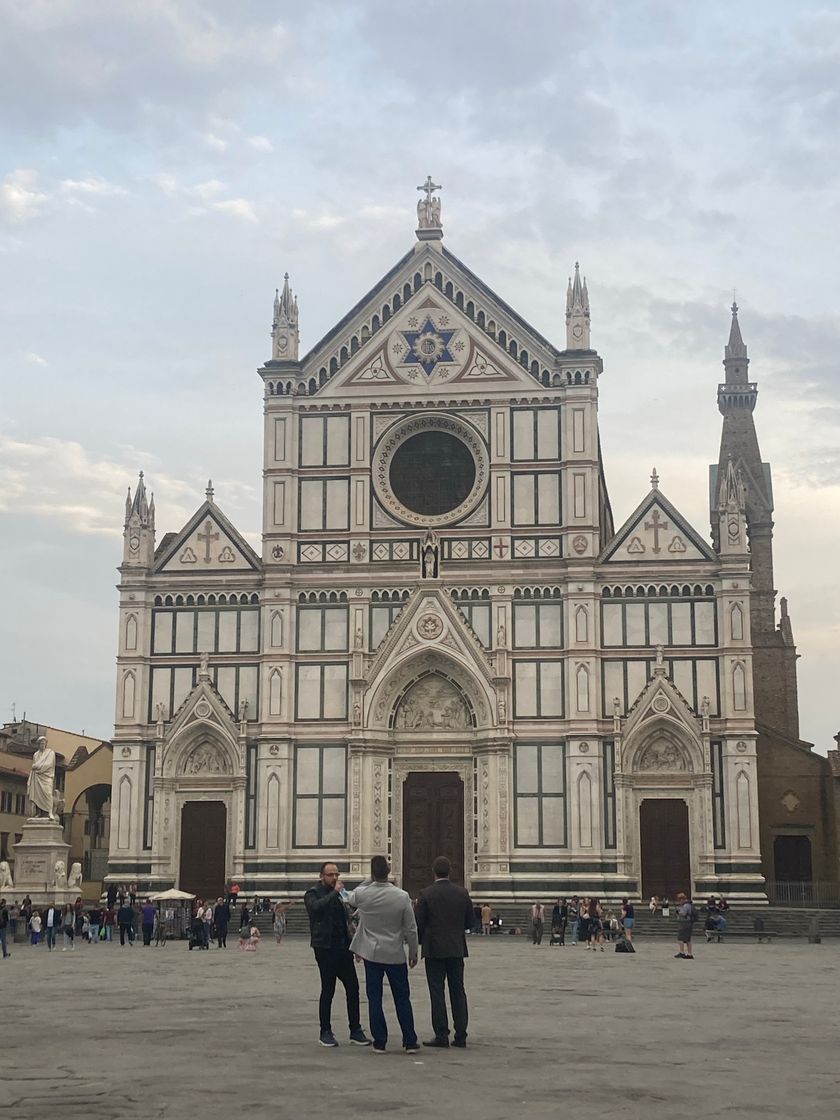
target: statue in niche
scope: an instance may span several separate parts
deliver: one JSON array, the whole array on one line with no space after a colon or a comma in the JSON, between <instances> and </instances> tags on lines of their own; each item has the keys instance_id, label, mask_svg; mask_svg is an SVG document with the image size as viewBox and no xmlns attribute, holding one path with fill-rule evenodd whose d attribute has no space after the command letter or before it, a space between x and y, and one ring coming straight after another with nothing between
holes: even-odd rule
<instances>
[{"instance_id":1,"label":"statue in niche","mask_svg":"<svg viewBox=\"0 0 840 1120\"><path fill-rule=\"evenodd\" d=\"M683 755L674 744L666 740L652 742L644 751L640 759L638 769L643 770L676 771L684 771L686 767Z\"/></svg>"},{"instance_id":2,"label":"statue in niche","mask_svg":"<svg viewBox=\"0 0 840 1120\"><path fill-rule=\"evenodd\" d=\"M402 700L395 717L395 728L402 730L466 730L472 726L471 714L462 696L451 682L436 674L423 678L414 685Z\"/></svg>"},{"instance_id":3,"label":"statue in niche","mask_svg":"<svg viewBox=\"0 0 840 1120\"><path fill-rule=\"evenodd\" d=\"M439 545L435 536L430 529L427 533L422 546L421 553L421 562L422 578L427 579L437 578L439 573Z\"/></svg>"}]
</instances>

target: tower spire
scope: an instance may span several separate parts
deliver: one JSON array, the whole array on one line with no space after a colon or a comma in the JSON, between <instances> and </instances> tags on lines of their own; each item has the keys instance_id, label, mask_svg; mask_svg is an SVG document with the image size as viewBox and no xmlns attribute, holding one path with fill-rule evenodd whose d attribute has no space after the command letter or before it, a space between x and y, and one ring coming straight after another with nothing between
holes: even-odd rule
<instances>
[{"instance_id":1,"label":"tower spire","mask_svg":"<svg viewBox=\"0 0 840 1120\"><path fill-rule=\"evenodd\" d=\"M574 281L570 277L567 289L566 310L566 350L590 350L590 311L588 291L585 278L581 279L579 263L575 262Z\"/></svg>"},{"instance_id":2,"label":"tower spire","mask_svg":"<svg viewBox=\"0 0 840 1120\"><path fill-rule=\"evenodd\" d=\"M155 517L154 494L149 501L142 469L139 473L138 483L132 501L130 487L126 499L126 518L124 528L124 542L123 565L133 567L149 567L153 561L155 542Z\"/></svg>"},{"instance_id":3,"label":"tower spire","mask_svg":"<svg viewBox=\"0 0 840 1120\"><path fill-rule=\"evenodd\" d=\"M297 299L293 297L289 282L289 273L285 272L282 292L276 289L273 310L272 331L272 361L297 361L299 350L299 332Z\"/></svg>"}]
</instances>

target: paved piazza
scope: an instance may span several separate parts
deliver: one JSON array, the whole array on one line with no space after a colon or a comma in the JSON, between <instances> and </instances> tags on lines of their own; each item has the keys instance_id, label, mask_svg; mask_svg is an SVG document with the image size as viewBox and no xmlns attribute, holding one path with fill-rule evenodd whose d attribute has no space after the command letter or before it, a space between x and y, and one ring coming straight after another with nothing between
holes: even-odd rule
<instances>
[{"instance_id":1,"label":"paved piazza","mask_svg":"<svg viewBox=\"0 0 840 1120\"><path fill-rule=\"evenodd\" d=\"M608 1120L613 1117L836 1117L840 1075L838 1063L840 944L734 942L722 946L699 944L695 962L675 960L671 941L648 940L633 957L569 948L533 947L520 937L472 941L467 980L471 1004L470 1049L406 1055L396 1045L383 1057L347 1044L342 989L337 994L333 1024L342 1046L332 1052L317 1046L317 977L310 949L300 937L278 948L266 939L257 953L188 951L182 942L161 949L80 944L73 953L16 945L12 958L0 963L5 1011L1 1116L24 1118L200 1117L307 1118L363 1117L394 1110L407 1117L481 1118L578 1116ZM425 979L419 965L412 985L419 1037L430 1037ZM396 1022L388 996L389 1025Z\"/></svg>"}]
</instances>

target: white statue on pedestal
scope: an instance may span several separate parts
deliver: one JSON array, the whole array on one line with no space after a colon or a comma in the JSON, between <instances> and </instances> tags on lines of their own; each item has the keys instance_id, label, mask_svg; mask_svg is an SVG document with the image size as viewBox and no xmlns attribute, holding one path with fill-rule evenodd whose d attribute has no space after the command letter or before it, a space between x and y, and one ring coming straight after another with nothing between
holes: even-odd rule
<instances>
[{"instance_id":1,"label":"white statue on pedestal","mask_svg":"<svg viewBox=\"0 0 840 1120\"><path fill-rule=\"evenodd\" d=\"M3 859L0 863L0 892L7 889L13 889L14 885L11 873L9 862Z\"/></svg>"},{"instance_id":2,"label":"white statue on pedestal","mask_svg":"<svg viewBox=\"0 0 840 1120\"><path fill-rule=\"evenodd\" d=\"M68 887L66 865L64 861L60 859L55 862L54 885L57 888L64 888Z\"/></svg>"},{"instance_id":3,"label":"white statue on pedestal","mask_svg":"<svg viewBox=\"0 0 840 1120\"><path fill-rule=\"evenodd\" d=\"M31 767L27 783L27 793L30 805L31 816L35 818L44 817L50 820L56 820L54 809L55 775L56 758L55 752L48 747L46 738L42 736L37 739L37 748L32 760Z\"/></svg>"},{"instance_id":4,"label":"white statue on pedestal","mask_svg":"<svg viewBox=\"0 0 840 1120\"><path fill-rule=\"evenodd\" d=\"M69 874L67 878L67 888L81 889L82 883L82 870L80 861L72 862Z\"/></svg>"}]
</instances>

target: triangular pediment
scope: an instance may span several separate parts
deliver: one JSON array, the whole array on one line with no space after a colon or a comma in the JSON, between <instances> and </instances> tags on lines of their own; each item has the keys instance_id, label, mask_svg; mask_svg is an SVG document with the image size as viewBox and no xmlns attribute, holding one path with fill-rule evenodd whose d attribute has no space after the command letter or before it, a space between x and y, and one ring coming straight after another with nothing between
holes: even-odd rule
<instances>
[{"instance_id":1,"label":"triangular pediment","mask_svg":"<svg viewBox=\"0 0 840 1120\"><path fill-rule=\"evenodd\" d=\"M163 760L163 771L197 774L218 775L235 773L242 767L238 741L239 729L232 713L203 668L196 684L175 713L164 737Z\"/></svg>"},{"instance_id":2,"label":"triangular pediment","mask_svg":"<svg viewBox=\"0 0 840 1120\"><path fill-rule=\"evenodd\" d=\"M599 562L620 562L657 563L717 559L711 548L658 489L652 489L642 502L607 544L601 554Z\"/></svg>"},{"instance_id":3,"label":"triangular pediment","mask_svg":"<svg viewBox=\"0 0 840 1120\"><path fill-rule=\"evenodd\" d=\"M654 669L653 675L634 702L622 728L624 763L627 769L678 773L687 770L698 772L705 769L701 722L692 710L685 698L666 674L664 665L658 664Z\"/></svg>"},{"instance_id":4,"label":"triangular pediment","mask_svg":"<svg viewBox=\"0 0 840 1120\"><path fill-rule=\"evenodd\" d=\"M428 589L422 588L412 592L367 667L366 678L371 683L384 670L405 657L426 650L443 649L455 654L458 659L471 665L489 682L493 672L489 657L463 616L447 594L440 588Z\"/></svg>"},{"instance_id":5,"label":"triangular pediment","mask_svg":"<svg viewBox=\"0 0 840 1120\"><path fill-rule=\"evenodd\" d=\"M445 248L422 244L401 259L301 361L303 379L313 379L318 397L334 396L339 385L341 392L387 391L390 384L404 393L406 388L419 391L460 381L459 392L464 392L464 382L493 387L541 384L554 367L559 351Z\"/></svg>"},{"instance_id":6,"label":"triangular pediment","mask_svg":"<svg viewBox=\"0 0 840 1120\"><path fill-rule=\"evenodd\" d=\"M260 570L261 564L257 555L215 503L207 500L196 512L183 529L166 542L155 562L155 572L178 573L194 576L198 573L255 572Z\"/></svg>"}]
</instances>

